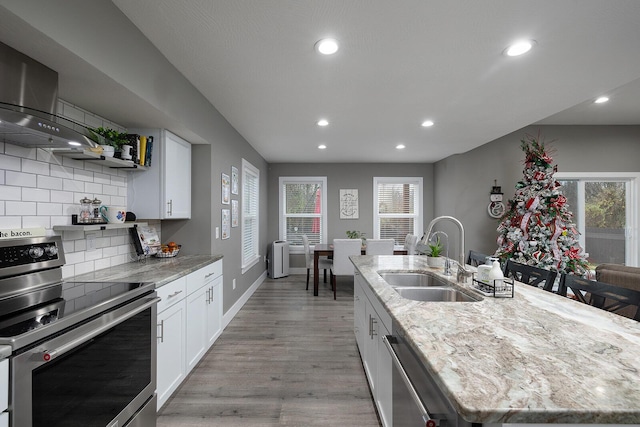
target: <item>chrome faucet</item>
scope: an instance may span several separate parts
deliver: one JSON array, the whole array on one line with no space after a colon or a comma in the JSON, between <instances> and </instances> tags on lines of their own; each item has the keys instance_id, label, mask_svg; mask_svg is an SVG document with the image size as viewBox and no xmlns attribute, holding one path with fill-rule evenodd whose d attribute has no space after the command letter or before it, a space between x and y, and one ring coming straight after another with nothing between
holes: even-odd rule
<instances>
[{"instance_id":1,"label":"chrome faucet","mask_svg":"<svg viewBox=\"0 0 640 427\"><path fill-rule=\"evenodd\" d=\"M459 245L459 256L456 261L458 265L458 282L462 276L471 275L464 266L465 264L464 239L464 228L461 222L457 219L451 216L441 216L433 219L429 224L427 230L422 237L419 243L420 246L426 246L431 238L433 226L440 221L445 220L452 222L458 226L460 238ZM447 242L447 260L448 258L448 240Z\"/></svg>"},{"instance_id":2,"label":"chrome faucet","mask_svg":"<svg viewBox=\"0 0 640 427\"><path fill-rule=\"evenodd\" d=\"M452 275L449 254L449 247L448 236L445 232L441 231L437 231L432 234L431 235L429 241L432 241L432 239L437 239L438 234L439 235L443 235L445 237L446 249L444 269L443 274L447 276L448 276Z\"/></svg>"}]
</instances>

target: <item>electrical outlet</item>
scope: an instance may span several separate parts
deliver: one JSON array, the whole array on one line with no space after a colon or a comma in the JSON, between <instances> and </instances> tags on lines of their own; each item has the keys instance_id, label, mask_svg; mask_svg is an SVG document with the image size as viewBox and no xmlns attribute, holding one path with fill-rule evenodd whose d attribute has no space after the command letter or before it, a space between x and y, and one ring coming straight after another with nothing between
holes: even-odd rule
<instances>
[{"instance_id":1,"label":"electrical outlet","mask_svg":"<svg viewBox=\"0 0 640 427\"><path fill-rule=\"evenodd\" d=\"M232 289L234 289L235 291L236 287L236 280L235 277L232 281Z\"/></svg>"},{"instance_id":2,"label":"electrical outlet","mask_svg":"<svg viewBox=\"0 0 640 427\"><path fill-rule=\"evenodd\" d=\"M88 252L97 250L96 249L96 234L87 234L86 237L86 251Z\"/></svg>"}]
</instances>

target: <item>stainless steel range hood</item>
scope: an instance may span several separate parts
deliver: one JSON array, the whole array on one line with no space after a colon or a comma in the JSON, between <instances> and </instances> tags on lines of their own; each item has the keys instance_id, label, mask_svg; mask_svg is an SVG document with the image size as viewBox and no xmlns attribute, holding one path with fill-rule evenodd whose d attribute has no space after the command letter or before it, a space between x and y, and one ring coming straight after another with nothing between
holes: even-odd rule
<instances>
[{"instance_id":1,"label":"stainless steel range hood","mask_svg":"<svg viewBox=\"0 0 640 427\"><path fill-rule=\"evenodd\" d=\"M65 148L76 146L87 148L96 147L97 143L93 141L91 132L83 125L56 115L58 99L58 73L29 57L0 42L0 141L30 147Z\"/></svg>"}]
</instances>

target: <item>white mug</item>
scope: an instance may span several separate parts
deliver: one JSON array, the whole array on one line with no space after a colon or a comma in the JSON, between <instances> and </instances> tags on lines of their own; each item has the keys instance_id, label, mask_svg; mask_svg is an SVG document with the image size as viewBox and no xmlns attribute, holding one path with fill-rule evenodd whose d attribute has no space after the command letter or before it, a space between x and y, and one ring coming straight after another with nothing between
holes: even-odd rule
<instances>
[{"instance_id":1,"label":"white mug","mask_svg":"<svg viewBox=\"0 0 640 427\"><path fill-rule=\"evenodd\" d=\"M124 207L100 206L100 213L103 219L110 223L124 223L126 216L126 208Z\"/></svg>"}]
</instances>

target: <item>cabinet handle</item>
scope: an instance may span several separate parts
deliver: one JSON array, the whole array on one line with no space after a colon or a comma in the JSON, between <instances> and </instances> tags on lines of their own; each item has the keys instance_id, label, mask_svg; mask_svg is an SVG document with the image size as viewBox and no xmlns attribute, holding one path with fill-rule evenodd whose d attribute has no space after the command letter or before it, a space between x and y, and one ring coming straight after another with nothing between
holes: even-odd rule
<instances>
[{"instance_id":1,"label":"cabinet handle","mask_svg":"<svg viewBox=\"0 0 640 427\"><path fill-rule=\"evenodd\" d=\"M160 343L163 343L164 329L164 320L161 320L160 324L158 325L160 328L160 336L158 338L160 339Z\"/></svg>"},{"instance_id":2,"label":"cabinet handle","mask_svg":"<svg viewBox=\"0 0 640 427\"><path fill-rule=\"evenodd\" d=\"M171 298L176 296L181 293L182 293L182 290L179 290L175 292L167 297L167 298Z\"/></svg>"},{"instance_id":3,"label":"cabinet handle","mask_svg":"<svg viewBox=\"0 0 640 427\"><path fill-rule=\"evenodd\" d=\"M172 199L171 199L167 202L168 208L167 214L170 216L172 215Z\"/></svg>"},{"instance_id":4,"label":"cabinet handle","mask_svg":"<svg viewBox=\"0 0 640 427\"><path fill-rule=\"evenodd\" d=\"M376 319L372 317L371 320L372 325L371 328L371 338L373 341L375 335L376 337L377 335L377 333L375 329L375 325L377 324L377 320Z\"/></svg>"},{"instance_id":5,"label":"cabinet handle","mask_svg":"<svg viewBox=\"0 0 640 427\"><path fill-rule=\"evenodd\" d=\"M215 272L211 272L213 273L210 273L206 275L205 274L205 279L209 278L210 277L215 274Z\"/></svg>"}]
</instances>

